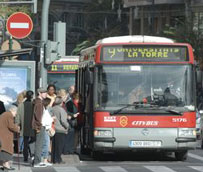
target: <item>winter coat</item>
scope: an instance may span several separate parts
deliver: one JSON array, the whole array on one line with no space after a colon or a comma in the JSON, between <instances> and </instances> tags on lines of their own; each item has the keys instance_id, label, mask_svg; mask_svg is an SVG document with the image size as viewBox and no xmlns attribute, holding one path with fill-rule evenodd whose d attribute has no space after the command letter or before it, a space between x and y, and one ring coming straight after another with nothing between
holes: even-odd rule
<instances>
[{"instance_id":1,"label":"winter coat","mask_svg":"<svg viewBox=\"0 0 203 172\"><path fill-rule=\"evenodd\" d=\"M67 114L65 110L59 105L55 105L54 107L53 105L52 111L54 116L56 116L56 119L54 123L55 129L57 133L62 133L67 134L68 132L69 127L69 123L67 121Z\"/></svg>"},{"instance_id":2,"label":"winter coat","mask_svg":"<svg viewBox=\"0 0 203 172\"><path fill-rule=\"evenodd\" d=\"M43 112L44 108L42 100L40 98L36 98L34 102L34 109L33 114L32 125L33 129L38 130L40 130L42 126L41 119L42 121Z\"/></svg>"},{"instance_id":3,"label":"winter coat","mask_svg":"<svg viewBox=\"0 0 203 172\"><path fill-rule=\"evenodd\" d=\"M35 133L33 129L32 128L33 111L33 102L31 101L26 100L26 101L20 104L19 104L16 117L16 123L20 126L21 130L20 135L23 136L34 137L35 135Z\"/></svg>"},{"instance_id":4,"label":"winter coat","mask_svg":"<svg viewBox=\"0 0 203 172\"><path fill-rule=\"evenodd\" d=\"M0 116L0 135L1 145L2 143L1 152L2 150L10 154L13 154L13 133L15 132L19 132L18 126L14 123L14 118L11 112L5 112L1 115Z\"/></svg>"}]
</instances>

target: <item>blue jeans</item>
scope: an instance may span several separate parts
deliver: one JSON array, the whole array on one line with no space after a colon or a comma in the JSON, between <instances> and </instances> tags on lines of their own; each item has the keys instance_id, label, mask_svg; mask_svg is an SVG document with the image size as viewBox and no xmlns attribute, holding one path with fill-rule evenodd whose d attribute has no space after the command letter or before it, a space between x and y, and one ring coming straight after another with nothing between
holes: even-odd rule
<instances>
[{"instance_id":1,"label":"blue jeans","mask_svg":"<svg viewBox=\"0 0 203 172\"><path fill-rule=\"evenodd\" d=\"M44 141L45 129L46 128L42 127L41 128L39 133L36 133L36 141L35 145L34 158L34 164L37 164L41 162L41 157L42 149Z\"/></svg>"},{"instance_id":2,"label":"blue jeans","mask_svg":"<svg viewBox=\"0 0 203 172\"><path fill-rule=\"evenodd\" d=\"M20 136L19 141L19 152L22 152L24 147L23 138L23 136Z\"/></svg>"},{"instance_id":3,"label":"blue jeans","mask_svg":"<svg viewBox=\"0 0 203 172\"><path fill-rule=\"evenodd\" d=\"M48 135L48 131L45 131L44 139L43 144L42 151L42 155L41 153L42 158L47 159L49 155L49 150L50 140L50 136Z\"/></svg>"}]
</instances>

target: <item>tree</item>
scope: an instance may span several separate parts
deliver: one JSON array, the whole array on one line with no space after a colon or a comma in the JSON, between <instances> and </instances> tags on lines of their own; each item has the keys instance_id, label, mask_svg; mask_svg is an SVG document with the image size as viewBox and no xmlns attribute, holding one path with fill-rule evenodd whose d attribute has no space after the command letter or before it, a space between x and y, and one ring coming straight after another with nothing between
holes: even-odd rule
<instances>
[{"instance_id":1,"label":"tree","mask_svg":"<svg viewBox=\"0 0 203 172\"><path fill-rule=\"evenodd\" d=\"M173 39L177 42L182 42L191 44L194 50L195 59L199 61L203 61L203 55L202 57L203 51L203 35L202 31L199 27L195 27L193 20L184 20L176 19L176 24L174 27L170 26L167 25L164 30L162 35Z\"/></svg>"},{"instance_id":2,"label":"tree","mask_svg":"<svg viewBox=\"0 0 203 172\"><path fill-rule=\"evenodd\" d=\"M95 44L96 41L103 38L108 37L124 35L128 35L128 14L127 9L122 9L122 0L117 0L114 5L111 3L115 2L112 0L92 0L91 2L85 10L84 14L85 16L85 28L89 37L83 42L78 44L71 54L75 55L79 55L80 50ZM120 9L121 11L120 19L118 10Z\"/></svg>"}]
</instances>

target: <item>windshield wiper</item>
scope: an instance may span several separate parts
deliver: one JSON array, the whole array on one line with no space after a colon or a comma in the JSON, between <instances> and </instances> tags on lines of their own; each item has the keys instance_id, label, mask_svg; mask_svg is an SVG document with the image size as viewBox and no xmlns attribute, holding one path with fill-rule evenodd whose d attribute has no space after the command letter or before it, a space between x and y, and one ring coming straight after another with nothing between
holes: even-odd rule
<instances>
[{"instance_id":1,"label":"windshield wiper","mask_svg":"<svg viewBox=\"0 0 203 172\"><path fill-rule=\"evenodd\" d=\"M171 113L178 115L183 115L183 113L184 112L180 111L166 107L160 107L162 108L158 108L165 111Z\"/></svg>"},{"instance_id":2,"label":"windshield wiper","mask_svg":"<svg viewBox=\"0 0 203 172\"><path fill-rule=\"evenodd\" d=\"M135 106L135 104L126 104L125 106L114 111L109 114L111 115L118 114L120 112L124 109L130 107L131 106Z\"/></svg>"},{"instance_id":3,"label":"windshield wiper","mask_svg":"<svg viewBox=\"0 0 203 172\"><path fill-rule=\"evenodd\" d=\"M127 107L134 106L136 108L144 108L142 107L146 108L145 107L151 108L154 107L158 107L155 105L143 103L142 101L140 102L135 102L131 104L127 104L123 107L116 110L110 113L110 115L114 115L119 113L124 109L129 108Z\"/></svg>"}]
</instances>

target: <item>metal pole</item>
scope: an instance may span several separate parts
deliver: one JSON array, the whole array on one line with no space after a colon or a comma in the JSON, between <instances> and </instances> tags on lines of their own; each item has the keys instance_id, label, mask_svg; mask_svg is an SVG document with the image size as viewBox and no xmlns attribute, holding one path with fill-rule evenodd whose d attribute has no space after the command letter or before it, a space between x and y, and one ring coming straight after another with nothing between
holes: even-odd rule
<instances>
[{"instance_id":1,"label":"metal pole","mask_svg":"<svg viewBox=\"0 0 203 172\"><path fill-rule=\"evenodd\" d=\"M41 41L40 58L40 67L41 71L40 69L41 74L40 79L40 87L46 87L47 85L47 69L46 69L44 61L45 61L44 52L44 44L47 42L48 38L48 18L49 12L50 0L44 0L43 3L42 12L41 29Z\"/></svg>"},{"instance_id":2,"label":"metal pole","mask_svg":"<svg viewBox=\"0 0 203 172\"><path fill-rule=\"evenodd\" d=\"M10 36L9 39L9 51L12 51L13 43L12 36ZM12 56L9 56L9 60L13 59L12 58Z\"/></svg>"}]
</instances>

